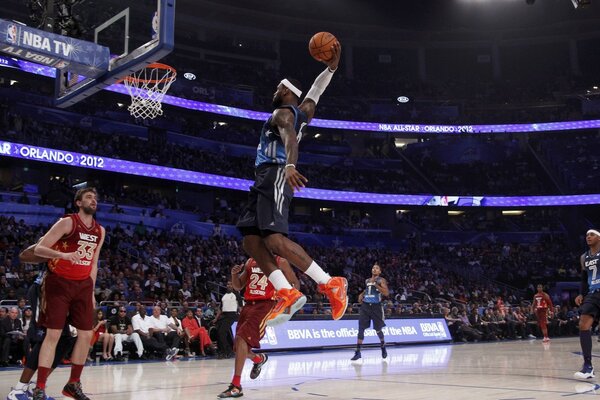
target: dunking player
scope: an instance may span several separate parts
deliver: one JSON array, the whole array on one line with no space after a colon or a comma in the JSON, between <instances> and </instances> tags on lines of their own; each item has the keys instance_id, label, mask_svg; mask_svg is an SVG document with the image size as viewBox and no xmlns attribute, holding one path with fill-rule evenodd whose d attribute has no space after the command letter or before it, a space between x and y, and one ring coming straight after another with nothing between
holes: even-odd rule
<instances>
[{"instance_id":1,"label":"dunking player","mask_svg":"<svg viewBox=\"0 0 600 400\"><path fill-rule=\"evenodd\" d=\"M552 301L549 295L543 291L543 285L538 283L537 288L537 292L533 298L532 309L532 313L535 313L536 317L537 317L538 325L543 335L543 342L549 342L550 340L548 336L548 330L547 326L548 322L548 314L549 310L553 310L554 308Z\"/></svg>"},{"instance_id":2,"label":"dunking player","mask_svg":"<svg viewBox=\"0 0 600 400\"><path fill-rule=\"evenodd\" d=\"M593 229L589 229L586 234L586 242L590 249L580 256L581 272L581 294L576 297L575 302L580 308L581 315L579 323L580 337L580 341L584 362L581 370L574 374L575 378L582 379L590 379L595 377L592 362L592 357L591 353L592 349L591 328L594 320L600 316L600 277L598 274L598 268L600 265L600 231Z\"/></svg>"},{"instance_id":3,"label":"dunking player","mask_svg":"<svg viewBox=\"0 0 600 400\"><path fill-rule=\"evenodd\" d=\"M279 84L273 98L274 111L262 128L255 165L255 183L250 189L248 204L240 217L237 225L244 237L243 244L245 251L254 259L276 289L278 302L268 319L268 325L276 325L286 321L305 304L306 298L285 279L284 275L277 267L273 254L283 257L312 278L319 286L319 290L327 295L332 307L332 317L337 320L342 317L347 307L347 280L341 277L330 277L299 245L288 238L288 210L294 191L304 187L307 180L296 168L299 144L305 127L312 120L319 99L331 80L340 60L341 46L337 41L332 47L333 57L325 63L328 67L317 77L302 103L298 106L302 93L299 83L292 79L283 79Z\"/></svg>"},{"instance_id":4,"label":"dunking player","mask_svg":"<svg viewBox=\"0 0 600 400\"><path fill-rule=\"evenodd\" d=\"M357 341L357 348L355 354L351 360L354 361L361 359L361 348L364 338L364 332L371 324L373 320L373 325L381 344L382 358L387 358L387 351L385 345L384 335L382 329L385 325L383 306L381 302L382 296L387 296L389 292L386 280L381 277L381 268L377 262L372 266L372 277L366 280L366 288L359 296L359 302L361 302L359 321L359 329Z\"/></svg>"},{"instance_id":5,"label":"dunking player","mask_svg":"<svg viewBox=\"0 0 600 400\"><path fill-rule=\"evenodd\" d=\"M36 320L39 307L39 295L40 287L45 271L45 267L40 273L38 277L28 290L28 300L31 307L34 317L31 322L27 334L33 347L26 356L26 363L18 382L13 389L7 396L7 400L28 400L31 396L35 385L31 380L38 368L38 359L40 350L45 333L44 329L38 329ZM73 341L69 331L68 323L65 323L61 337L57 345L56 353L52 365L52 369L55 369L58 364L72 348ZM33 264L44 263L49 260L34 255L34 249L37 243L30 246L19 254L19 259L21 263L26 263ZM47 399L51 400L54 398L48 397Z\"/></svg>"},{"instance_id":6,"label":"dunking player","mask_svg":"<svg viewBox=\"0 0 600 400\"><path fill-rule=\"evenodd\" d=\"M39 325L46 327L46 335L40 351L37 385L33 393L34 400L46 400L45 390L46 382L55 354L57 344L68 314L70 322L79 331L71 358L72 364L70 379L61 392L65 396L80 400L88 400L81 387L80 376L85 363L92 334L94 307L95 309L94 291L99 253L104 241L105 231L93 218L97 205L97 191L93 188L79 189L75 196L75 203L79 209L78 213L67 215L54 224L33 251L36 256L51 259L48 263L49 270L42 284Z\"/></svg>"},{"instance_id":7,"label":"dunking player","mask_svg":"<svg viewBox=\"0 0 600 400\"><path fill-rule=\"evenodd\" d=\"M241 374L247 357L254 362L250 375L250 379L255 379L259 376L262 366L267 362L268 356L264 354L255 354L250 350L254 348L260 348L260 341L265 333L267 316L276 305L275 296L275 289L264 273L251 257L244 266L238 264L232 268L231 275L233 288L238 291L245 287L244 295L245 303L239 317L234 344L235 348L235 361L234 374L231 384L225 391L218 395L218 398L234 398L243 396L241 384ZM297 278L288 262L280 257L276 257L277 265L293 288L299 286Z\"/></svg>"}]
</instances>

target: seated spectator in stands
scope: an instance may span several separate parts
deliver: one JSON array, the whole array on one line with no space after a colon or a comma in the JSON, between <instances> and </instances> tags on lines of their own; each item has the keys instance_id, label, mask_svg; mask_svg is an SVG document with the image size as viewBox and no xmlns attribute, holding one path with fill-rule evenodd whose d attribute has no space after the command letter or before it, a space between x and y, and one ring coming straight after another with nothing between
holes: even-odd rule
<instances>
[{"instance_id":1,"label":"seated spectator in stands","mask_svg":"<svg viewBox=\"0 0 600 400\"><path fill-rule=\"evenodd\" d=\"M166 343L158 341L151 332L152 326L150 318L146 314L146 308L142 305L138 303L137 307L138 313L132 317L132 326L134 331L140 336L145 350L155 352L162 357L167 357L167 348Z\"/></svg>"},{"instance_id":2,"label":"seated spectator in stands","mask_svg":"<svg viewBox=\"0 0 600 400\"><path fill-rule=\"evenodd\" d=\"M97 309L95 317L93 331L93 335L90 342L90 355L93 355L93 350L96 343L98 342L102 343L102 359L107 361L112 359L112 351L114 344L114 335L107 331L107 321L104 317L103 311L101 309ZM92 357L88 356L88 361L93 361Z\"/></svg>"},{"instance_id":3,"label":"seated spectator in stands","mask_svg":"<svg viewBox=\"0 0 600 400\"><path fill-rule=\"evenodd\" d=\"M188 285L185 281L182 285L181 289L179 289L180 298L184 299L182 300L185 301L186 301L191 298L192 295L188 287Z\"/></svg>"},{"instance_id":4,"label":"seated spectator in stands","mask_svg":"<svg viewBox=\"0 0 600 400\"><path fill-rule=\"evenodd\" d=\"M179 349L180 338L176 331L169 327L169 318L162 314L161 306L153 306L153 315L149 318L150 326L149 330L151 334L158 342L163 344L168 348L166 360L169 361L178 353Z\"/></svg>"},{"instance_id":5,"label":"seated spectator in stands","mask_svg":"<svg viewBox=\"0 0 600 400\"><path fill-rule=\"evenodd\" d=\"M18 311L17 307L11 307L7 315L0 323L0 340L1 342L0 367L7 367L10 358L12 358L13 362L20 361L25 353L25 333L22 328L22 322L18 317Z\"/></svg>"},{"instance_id":6,"label":"seated spectator in stands","mask_svg":"<svg viewBox=\"0 0 600 400\"><path fill-rule=\"evenodd\" d=\"M572 318L569 318L569 314L567 306L556 306L555 317L554 319L556 320L555 334L559 336L574 335L577 327L575 323Z\"/></svg>"},{"instance_id":7,"label":"seated spectator in stands","mask_svg":"<svg viewBox=\"0 0 600 400\"><path fill-rule=\"evenodd\" d=\"M109 299L110 296L112 291L107 287L107 285L106 281L102 280L99 287L95 288L95 295L99 300L102 293L103 295L102 299Z\"/></svg>"},{"instance_id":8,"label":"seated spectator in stands","mask_svg":"<svg viewBox=\"0 0 600 400\"><path fill-rule=\"evenodd\" d=\"M144 294L147 299L152 300L159 297L162 292L160 282L157 281L155 274L150 274L144 285Z\"/></svg>"},{"instance_id":9,"label":"seated spectator in stands","mask_svg":"<svg viewBox=\"0 0 600 400\"><path fill-rule=\"evenodd\" d=\"M192 355L190 348L191 342L198 339L199 345L199 349L201 357L206 357L206 349L214 347L207 331L200 323L199 319L202 318L202 311L200 308L196 309L200 311L195 317L191 309L187 309L186 316L181 322L185 333L185 337L186 355ZM200 314L198 319L197 315Z\"/></svg>"},{"instance_id":10,"label":"seated spectator in stands","mask_svg":"<svg viewBox=\"0 0 600 400\"><path fill-rule=\"evenodd\" d=\"M0 307L0 321L7 317L8 313L8 309L5 307Z\"/></svg>"},{"instance_id":11,"label":"seated spectator in stands","mask_svg":"<svg viewBox=\"0 0 600 400\"><path fill-rule=\"evenodd\" d=\"M23 311L25 310L27 301L24 297L20 297L17 304L18 314L18 318L20 318L20 320L23 316Z\"/></svg>"},{"instance_id":12,"label":"seated spectator in stands","mask_svg":"<svg viewBox=\"0 0 600 400\"><path fill-rule=\"evenodd\" d=\"M134 342L137 352L138 358L143 358L144 348L139 334L133 331L131 319L127 315L125 306L120 306L117 314L110 321L111 332L114 336L115 345L114 348L115 359L119 361L123 359L123 342Z\"/></svg>"},{"instance_id":13,"label":"seated spectator in stands","mask_svg":"<svg viewBox=\"0 0 600 400\"><path fill-rule=\"evenodd\" d=\"M27 306L26 306L23 312L22 319L21 317L22 322L23 332L27 332L31 323L33 319L33 315L31 307Z\"/></svg>"},{"instance_id":14,"label":"seated spectator in stands","mask_svg":"<svg viewBox=\"0 0 600 400\"><path fill-rule=\"evenodd\" d=\"M524 338L526 329L525 324L521 321L517 319L513 310L509 307L505 315L505 320L507 325L508 333L508 338L513 339L519 339Z\"/></svg>"},{"instance_id":15,"label":"seated spectator in stands","mask_svg":"<svg viewBox=\"0 0 600 400\"><path fill-rule=\"evenodd\" d=\"M171 315L168 319L168 324L169 330L168 334L170 335L174 332L179 337L180 341L184 339L185 333L182 326L182 322L179 317L178 308L171 308Z\"/></svg>"},{"instance_id":16,"label":"seated spectator in stands","mask_svg":"<svg viewBox=\"0 0 600 400\"><path fill-rule=\"evenodd\" d=\"M204 306L200 311L201 321L202 326L208 327L215 318L218 312L218 308L215 302L211 301ZM196 316L198 316L198 310L196 310Z\"/></svg>"},{"instance_id":17,"label":"seated spectator in stands","mask_svg":"<svg viewBox=\"0 0 600 400\"><path fill-rule=\"evenodd\" d=\"M462 322L458 316L456 307L453 307L451 311L449 308L444 308L444 317L447 323L449 330L454 341L466 341L462 335L460 331L460 327L462 324Z\"/></svg>"}]
</instances>

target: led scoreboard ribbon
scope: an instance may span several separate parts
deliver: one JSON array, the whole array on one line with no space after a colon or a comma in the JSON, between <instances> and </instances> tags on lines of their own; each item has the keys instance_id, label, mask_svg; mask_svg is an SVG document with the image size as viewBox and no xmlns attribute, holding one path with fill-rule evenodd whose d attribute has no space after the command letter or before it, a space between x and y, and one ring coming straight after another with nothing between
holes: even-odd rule
<instances>
[{"instance_id":1,"label":"led scoreboard ribbon","mask_svg":"<svg viewBox=\"0 0 600 400\"><path fill-rule=\"evenodd\" d=\"M309 126L322 128L391 133L406 133L414 135L447 135L485 133L549 132L554 131L563 131L600 128L600 120L590 120L538 123L479 125L442 125L420 124L392 124L388 123L332 120L314 118ZM215 104L208 103L166 95L162 103L179 107L221 115L246 119L264 121L271 115L270 113L255 111ZM27 61L0 57L0 66L19 68L24 71L53 78L56 76L55 68L32 63ZM104 89L127 95L129 95L124 85L114 84Z\"/></svg>"},{"instance_id":2,"label":"led scoreboard ribbon","mask_svg":"<svg viewBox=\"0 0 600 400\"><path fill-rule=\"evenodd\" d=\"M89 168L133 175L149 177L242 191L248 191L253 182L249 180L180 169L92 155L9 142L0 141L0 157L9 157L84 168ZM431 195L389 194L356 192L310 188L305 188L295 194L295 197L309 199L359 203L415 206L426 205L430 206L485 207L522 207L545 206L600 204L600 194L571 195L563 196L438 196Z\"/></svg>"}]
</instances>

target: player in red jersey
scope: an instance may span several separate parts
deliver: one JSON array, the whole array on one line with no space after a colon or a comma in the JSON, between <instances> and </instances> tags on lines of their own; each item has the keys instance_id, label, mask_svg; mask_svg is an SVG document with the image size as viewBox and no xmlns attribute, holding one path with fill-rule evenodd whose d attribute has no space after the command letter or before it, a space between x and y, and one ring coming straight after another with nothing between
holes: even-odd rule
<instances>
[{"instance_id":1,"label":"player in red jersey","mask_svg":"<svg viewBox=\"0 0 600 400\"><path fill-rule=\"evenodd\" d=\"M94 309L95 309L94 288L96 279L98 258L105 236L105 229L93 219L97 206L97 191L92 187L79 190L75 196L75 203L79 209L78 213L67 215L54 224L33 251L36 256L51 259L48 263L48 271L42 283L39 325L46 327L46 335L40 351L37 385L33 393L33 400L46 400L45 390L47 378L54 358L57 344L67 317L69 321L78 331L77 341L74 347L71 359L72 363L70 379L63 389L62 395L79 400L90 400L82 391L80 380L81 373L85 363L92 334Z\"/></svg>"},{"instance_id":2,"label":"player in red jersey","mask_svg":"<svg viewBox=\"0 0 600 400\"><path fill-rule=\"evenodd\" d=\"M234 344L235 348L235 360L234 375L228 389L218 395L218 398L234 398L243 396L241 384L241 375L246 358L252 359L254 364L250 375L251 379L255 379L259 376L262 367L269 357L265 354L255 354L250 350L254 348L260 348L260 341L265 334L267 318L277 303L275 288L266 275L257 264L254 259L250 258L245 265L236 265L231 269L232 284L233 288L238 291L245 287L244 296L245 304L239 316ZM288 282L295 288L299 288L299 282L288 261L280 257L276 257L277 266L283 273Z\"/></svg>"},{"instance_id":3,"label":"player in red jersey","mask_svg":"<svg viewBox=\"0 0 600 400\"><path fill-rule=\"evenodd\" d=\"M547 327L548 319L548 310L553 310L554 308L552 301L549 295L543 291L543 285L538 283L537 288L537 293L533 296L532 310L532 314L534 311L537 317L538 324L543 334L543 342L549 342L548 331Z\"/></svg>"}]
</instances>

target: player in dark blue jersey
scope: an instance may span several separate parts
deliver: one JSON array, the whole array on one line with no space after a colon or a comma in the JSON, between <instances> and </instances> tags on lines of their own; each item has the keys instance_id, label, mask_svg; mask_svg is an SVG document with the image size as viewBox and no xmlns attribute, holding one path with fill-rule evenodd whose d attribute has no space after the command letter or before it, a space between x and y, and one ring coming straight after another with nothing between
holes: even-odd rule
<instances>
[{"instance_id":1,"label":"player in dark blue jersey","mask_svg":"<svg viewBox=\"0 0 600 400\"><path fill-rule=\"evenodd\" d=\"M250 189L248 204L240 217L237 225L244 237L243 242L244 249L257 263L266 275L277 291L278 302L268 319L267 324L272 326L285 322L305 304L306 298L286 280L284 275L278 268L273 254L284 258L311 277L319 286L319 290L327 295L331 304L333 318L338 319L342 317L347 307L347 282L345 278L330 276L296 243L287 238L288 232L288 210L294 192L304 187L308 180L297 169L299 143L302 138L304 128L312 120L319 99L331 80L340 60L341 45L336 41L332 46L333 57L325 63L328 67L317 77L301 104L302 91L299 82L293 79L283 79L278 85L273 98L274 111L262 128L256 161L255 183Z\"/></svg>"},{"instance_id":2,"label":"player in dark blue jersey","mask_svg":"<svg viewBox=\"0 0 600 400\"><path fill-rule=\"evenodd\" d=\"M372 320L374 329L380 340L383 360L387 357L387 351L385 347L385 340L382 330L385 325L385 319L382 301L382 296L390 295L386 280L381 275L381 268L377 262L372 266L372 277L366 280L366 288L359 296L359 302L361 302L359 321L359 330L357 338L357 348L355 354L351 360L356 361L361 358L361 348L364 338L364 331L370 327Z\"/></svg>"},{"instance_id":3,"label":"player in dark blue jersey","mask_svg":"<svg viewBox=\"0 0 600 400\"><path fill-rule=\"evenodd\" d=\"M575 378L582 379L589 379L594 378L594 370L591 362L592 357L591 353L592 349L591 328L594 320L600 316L600 274L598 270L600 267L600 232L594 229L589 229L586 234L586 242L590 249L580 256L581 272L581 294L575 299L575 303L580 307L581 315L579 324L581 348L584 361L582 369L574 374Z\"/></svg>"}]
</instances>

